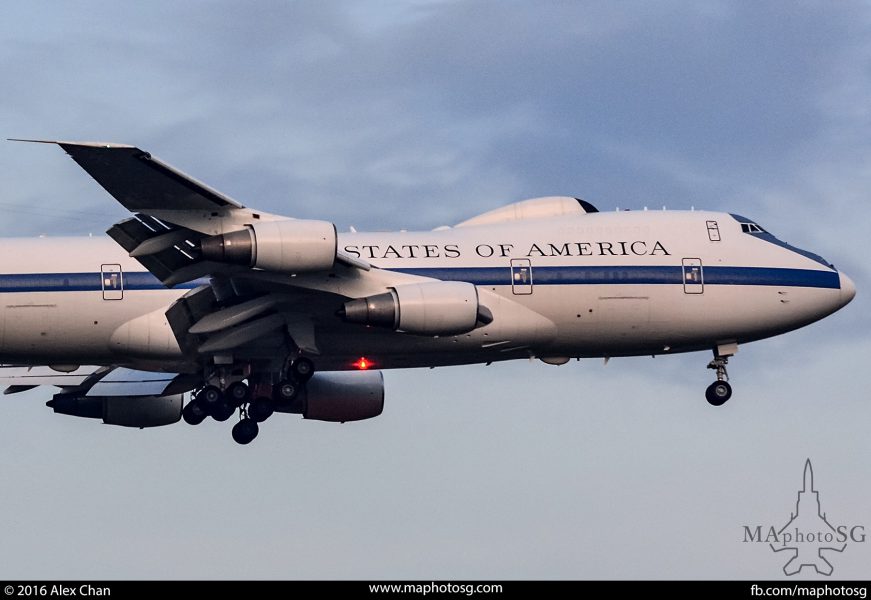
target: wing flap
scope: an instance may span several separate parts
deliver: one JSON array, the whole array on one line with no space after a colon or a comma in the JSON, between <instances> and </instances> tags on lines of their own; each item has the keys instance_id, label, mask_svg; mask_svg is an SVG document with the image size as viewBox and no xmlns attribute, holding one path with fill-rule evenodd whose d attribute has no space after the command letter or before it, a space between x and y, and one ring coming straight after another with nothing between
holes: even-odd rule
<instances>
[{"instance_id":1,"label":"wing flap","mask_svg":"<svg viewBox=\"0 0 871 600\"><path fill-rule=\"evenodd\" d=\"M212 285L203 285L188 292L172 304L166 312L166 317L181 349L188 354L195 353L202 340L199 336L189 333L191 326L205 316L217 310L218 304Z\"/></svg>"},{"instance_id":2,"label":"wing flap","mask_svg":"<svg viewBox=\"0 0 871 600\"><path fill-rule=\"evenodd\" d=\"M214 353L229 350L255 340L277 329L285 324L285 318L279 314L275 314L230 328L212 337L198 349L200 353Z\"/></svg>"},{"instance_id":3,"label":"wing flap","mask_svg":"<svg viewBox=\"0 0 871 600\"><path fill-rule=\"evenodd\" d=\"M218 311L207 315L198 321L189 329L189 333L196 335L214 333L232 327L272 309L283 298L276 294L259 297Z\"/></svg>"},{"instance_id":4,"label":"wing flap","mask_svg":"<svg viewBox=\"0 0 871 600\"><path fill-rule=\"evenodd\" d=\"M171 231L161 234L156 235L148 239L144 240L131 250L129 251L129 255L134 258L155 254L161 252L177 245L190 241L191 234L190 230L181 229L177 231Z\"/></svg>"}]
</instances>

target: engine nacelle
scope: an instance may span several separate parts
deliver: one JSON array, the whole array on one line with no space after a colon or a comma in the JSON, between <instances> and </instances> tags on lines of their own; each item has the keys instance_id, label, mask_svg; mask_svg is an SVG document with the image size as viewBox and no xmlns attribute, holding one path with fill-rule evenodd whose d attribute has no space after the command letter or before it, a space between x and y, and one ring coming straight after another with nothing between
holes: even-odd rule
<instances>
[{"instance_id":1,"label":"engine nacelle","mask_svg":"<svg viewBox=\"0 0 871 600\"><path fill-rule=\"evenodd\" d=\"M480 324L489 324L493 318L489 310L479 304L477 289L473 283L441 281L429 283L399 285L385 293L346 302L339 313L347 322L386 327L408 333L422 335L452 335L465 333L476 328Z\"/></svg>"},{"instance_id":2,"label":"engine nacelle","mask_svg":"<svg viewBox=\"0 0 871 600\"><path fill-rule=\"evenodd\" d=\"M280 412L302 414L305 419L335 422L357 421L376 417L382 413L384 402L384 390L383 375L378 371L351 371L347 372L317 372L307 383L297 398L287 405L277 405L276 410Z\"/></svg>"},{"instance_id":3,"label":"engine nacelle","mask_svg":"<svg viewBox=\"0 0 871 600\"><path fill-rule=\"evenodd\" d=\"M182 394L159 397L151 396L118 397L93 397L70 394L58 394L46 404L56 413L89 418L101 418L105 424L141 428L168 425L180 421L183 405L183 398Z\"/></svg>"},{"instance_id":4,"label":"engine nacelle","mask_svg":"<svg viewBox=\"0 0 871 600\"><path fill-rule=\"evenodd\" d=\"M245 229L207 238L201 241L202 256L205 260L256 267L264 270L291 273L309 272L327 270L333 267L337 253L337 235L335 226L329 222L313 220L281 220L258 223Z\"/></svg>"}]
</instances>

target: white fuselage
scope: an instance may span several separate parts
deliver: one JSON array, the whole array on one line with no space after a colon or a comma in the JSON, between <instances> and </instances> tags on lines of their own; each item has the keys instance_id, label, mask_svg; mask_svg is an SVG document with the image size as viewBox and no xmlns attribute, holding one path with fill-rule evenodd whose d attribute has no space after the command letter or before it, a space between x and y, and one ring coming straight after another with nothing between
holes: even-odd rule
<instances>
[{"instance_id":1,"label":"white fuselage","mask_svg":"<svg viewBox=\"0 0 871 600\"><path fill-rule=\"evenodd\" d=\"M766 338L809 324L839 309L854 296L852 282L829 265L778 242L766 234L743 231L740 221L726 213L646 211L584 214L556 218L450 228L425 232L340 234L338 250L413 281L421 277L472 282L478 287L480 302L493 312L493 322L463 335L438 337L418 336L361 326L349 337L346 324L321 320L316 325L320 370L347 369L362 355L384 368L473 363L532 356L551 359L574 357L663 354L703 349ZM169 290L109 238L71 238L9 239L0 241L0 361L16 364L124 364L143 369L171 370L190 360L175 346L163 313L176 299L200 282ZM293 284L356 298L379 290L356 290L343 281L300 275ZM124 326L137 318L148 326Z\"/></svg>"}]
</instances>

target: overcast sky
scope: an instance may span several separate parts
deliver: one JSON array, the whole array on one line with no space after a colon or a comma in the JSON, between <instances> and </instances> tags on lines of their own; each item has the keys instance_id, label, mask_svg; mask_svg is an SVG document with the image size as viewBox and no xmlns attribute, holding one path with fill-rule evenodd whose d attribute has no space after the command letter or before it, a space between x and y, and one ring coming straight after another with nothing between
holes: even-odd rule
<instances>
[{"instance_id":1,"label":"overcast sky","mask_svg":"<svg viewBox=\"0 0 871 600\"><path fill-rule=\"evenodd\" d=\"M0 398L0 578L777 578L786 559L762 545L743 544L743 524L785 524L794 508L805 459L811 457L824 511L834 523L871 525L871 404L867 386L871 284L867 249L871 184L871 6L861 2L184 2L47 2L4 1L0 32L0 136L100 140L135 144L243 202L271 212L333 220L341 228L433 228L524 198L554 194L580 196L601 208L704 208L750 215L781 238L824 255L855 279L859 296L845 310L804 330L742 348L729 366L735 397L719 410L704 401L709 355L583 361L559 367L527 362L388 373L385 412L369 422L336 426L279 414L262 426L260 438L244 449L231 442L229 422L134 431L51 413L47 390ZM2 142L0 146L0 236L100 234L126 213L58 148ZM871 540L832 557L835 577L868 578Z\"/></svg>"}]
</instances>

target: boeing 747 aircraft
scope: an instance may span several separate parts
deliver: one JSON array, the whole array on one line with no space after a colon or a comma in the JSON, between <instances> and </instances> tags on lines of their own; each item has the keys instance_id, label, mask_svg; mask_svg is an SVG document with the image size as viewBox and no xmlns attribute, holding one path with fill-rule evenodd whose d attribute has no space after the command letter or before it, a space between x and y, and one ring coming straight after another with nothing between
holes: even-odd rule
<instances>
[{"instance_id":1,"label":"boeing 747 aircraft","mask_svg":"<svg viewBox=\"0 0 871 600\"><path fill-rule=\"evenodd\" d=\"M630 211L602 213L586 201L566 196L520 201L439 230L386 233L338 232L331 222L283 217L248 208L134 146L101 143L56 142L132 215L108 229L108 238L7 239L0 241L0 358L7 395L46 384L60 389L47 404L57 413L102 419L107 424L142 427L238 418L231 432L238 444L249 444L273 412L302 414L304 418L341 422L372 418L383 412L383 369L454 365L534 358L559 366L573 358L655 355L707 350L716 379L706 390L707 402L718 407L732 396L726 365L742 344L786 333L826 317L849 303L856 293L852 281L822 257L784 243L752 219L731 213L698 211Z\"/></svg>"}]
</instances>

